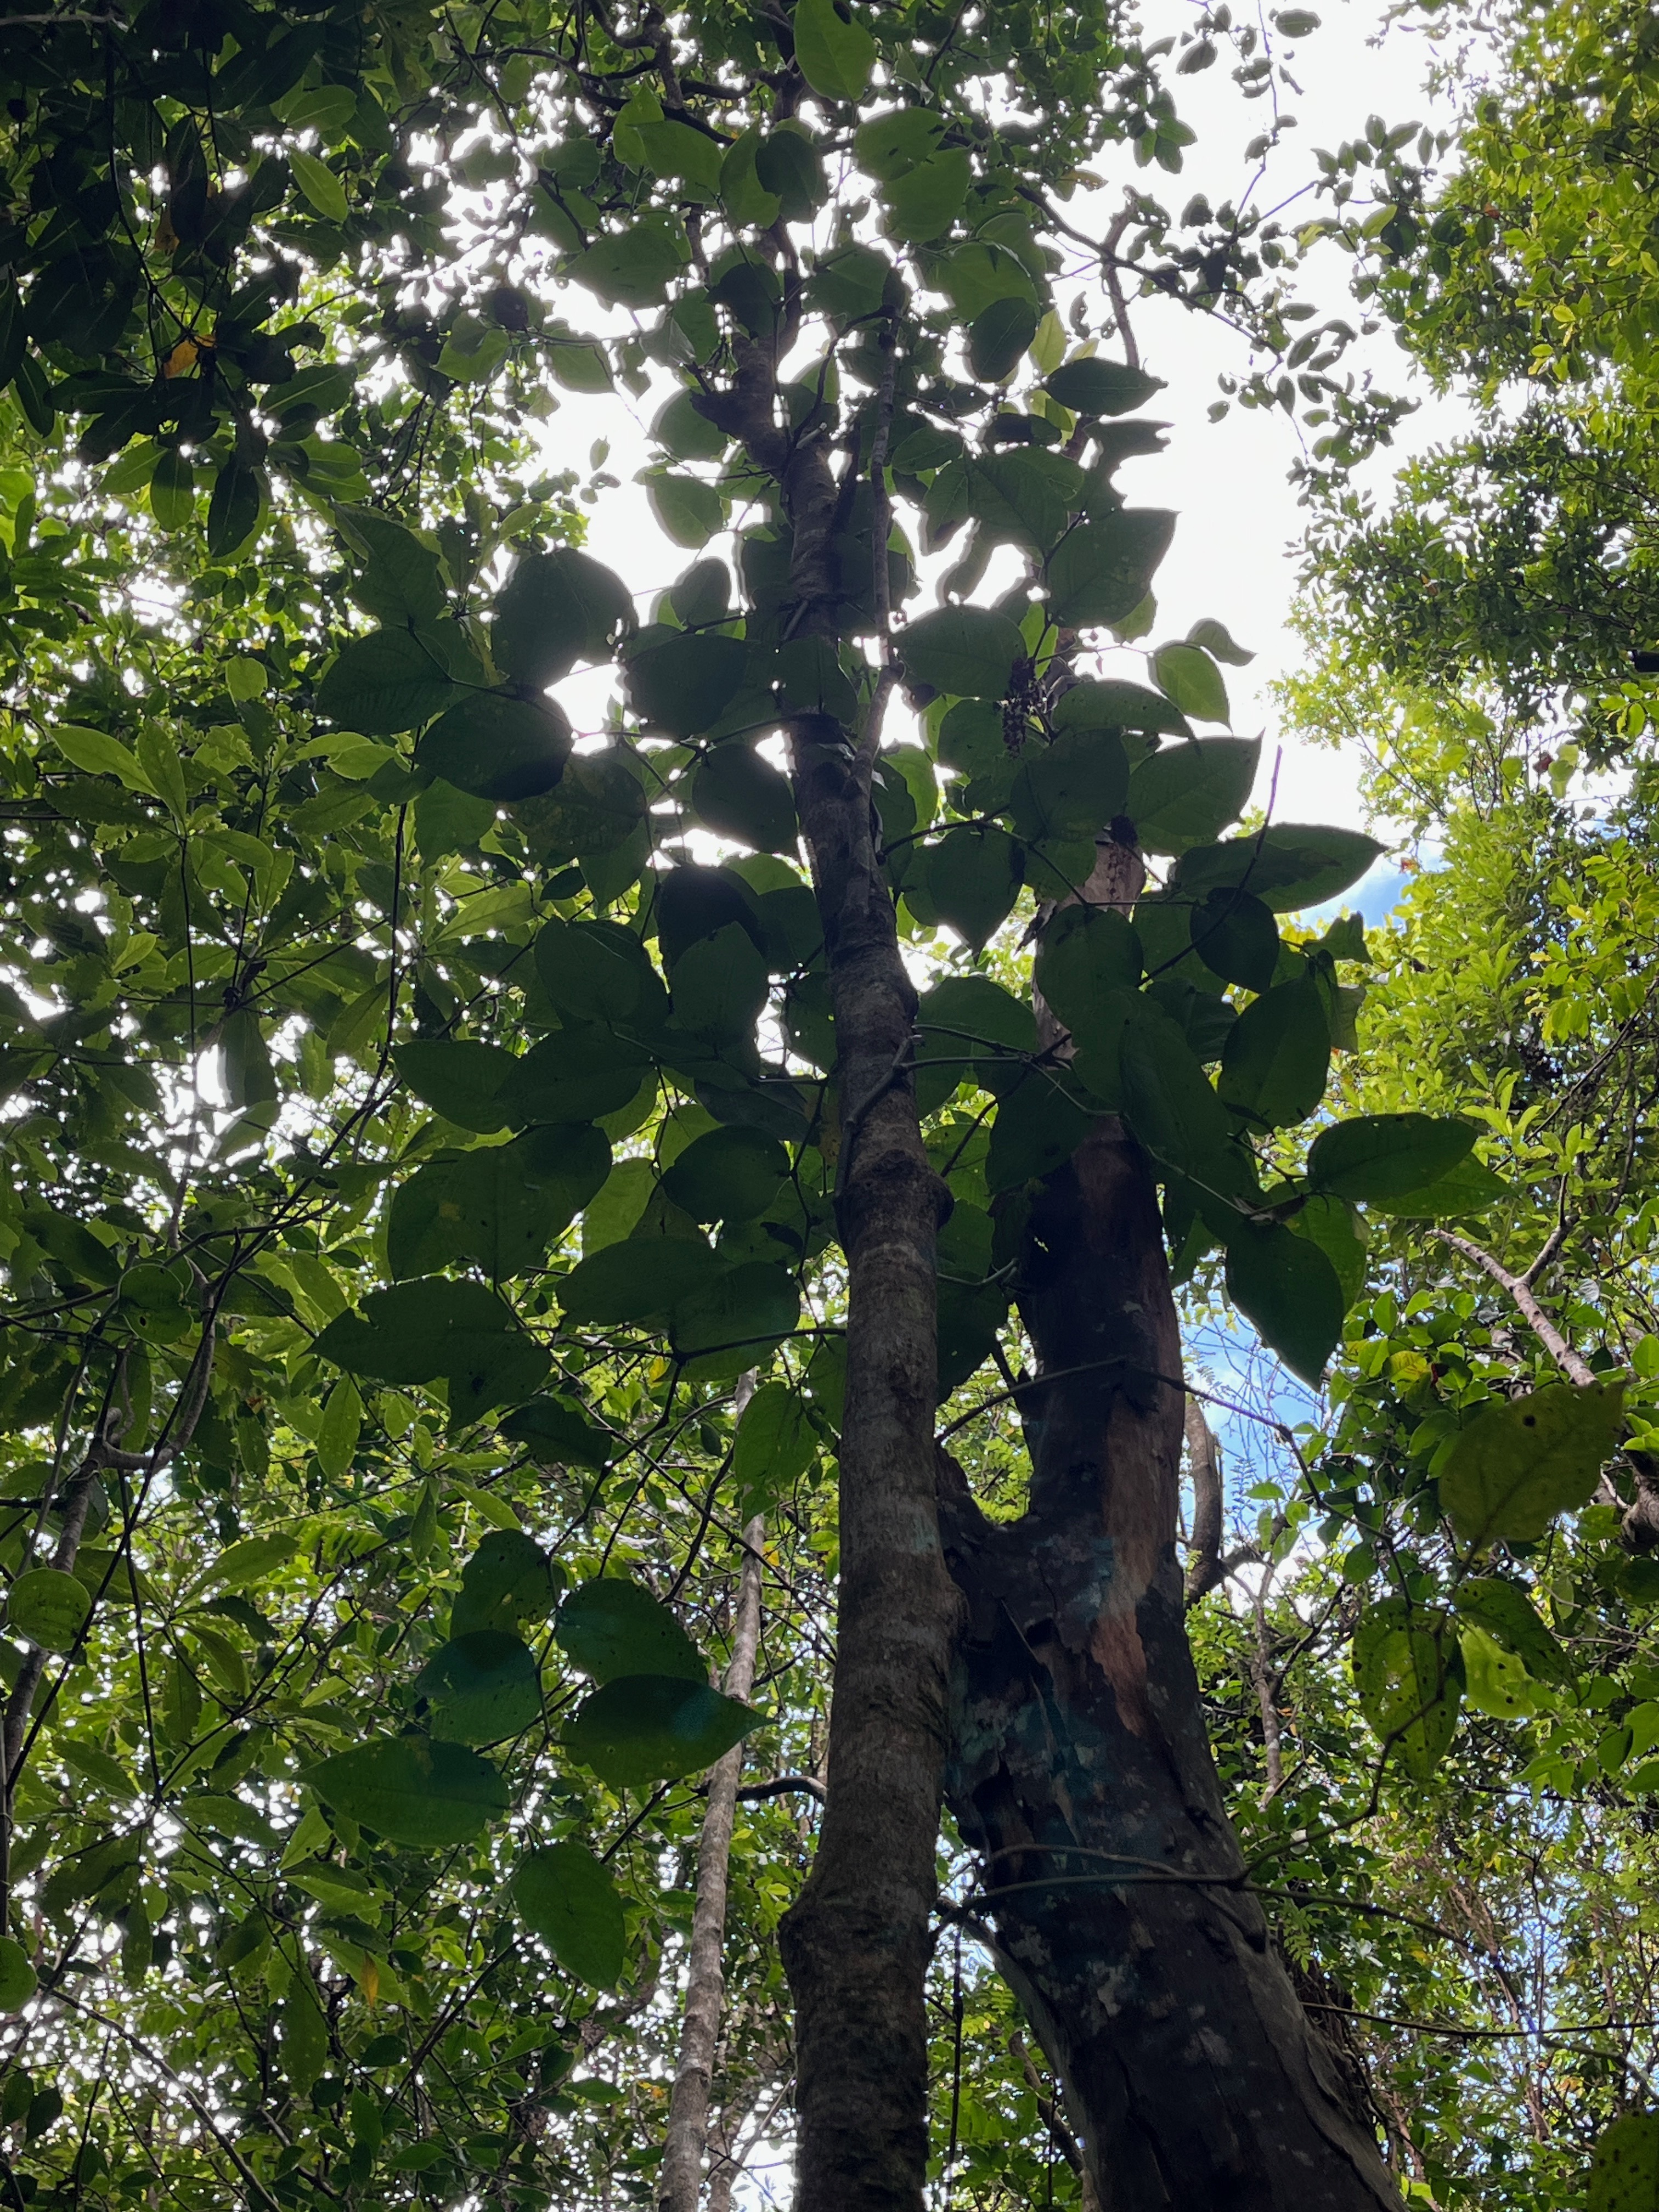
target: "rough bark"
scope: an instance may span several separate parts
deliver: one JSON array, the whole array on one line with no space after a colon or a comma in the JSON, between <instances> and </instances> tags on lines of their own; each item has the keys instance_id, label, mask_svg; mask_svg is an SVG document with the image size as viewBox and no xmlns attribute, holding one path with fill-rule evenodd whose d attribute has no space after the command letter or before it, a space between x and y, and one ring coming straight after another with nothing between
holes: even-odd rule
<instances>
[{"instance_id":1,"label":"rough bark","mask_svg":"<svg viewBox=\"0 0 1659 2212\"><path fill-rule=\"evenodd\" d=\"M955 1673L949 1802L963 1834L979 1852L1002 1965L1056 2067L1103 2211L1348 2212L1399 2202L1373 2135L1277 1960L1221 1802L1187 1641L1176 1544L1182 1407L1179 1340L1152 1177L1143 1156L1119 1125L1106 1121L1036 1198L1025 1231L1020 1309L1036 1358L1033 1384L1019 1396L1033 1462L1029 1510L1014 1524L988 1523L948 1465L943 1473L947 1555L969 1611ZM1045 1386L1044 1371L1090 1368Z\"/></svg>"},{"instance_id":2,"label":"rough bark","mask_svg":"<svg viewBox=\"0 0 1659 2212\"><path fill-rule=\"evenodd\" d=\"M672 2089L658 2197L659 2212L697 2212L708 2137L710 2095L724 2002L723 1956L732 1840L744 1753L740 1743L724 1754L712 1771L698 1854L681 2044ZM744 1557L737 1594L732 1652L723 1681L727 1695L746 1700L752 1688L759 1632L763 1516L756 1516L743 1530Z\"/></svg>"},{"instance_id":3,"label":"rough bark","mask_svg":"<svg viewBox=\"0 0 1659 2212\"><path fill-rule=\"evenodd\" d=\"M943 1188L926 1157L908 1060L917 999L900 956L893 902L875 841L871 791L876 730L856 735L824 715L797 716L789 730L794 794L822 920L836 1036L836 1097L842 1130L836 1194L848 1278L847 1369L840 1450L840 1575L825 1811L812 1871L781 1929L781 1953L797 2008L797 2212L921 2212L927 2163L927 2025L924 1999L945 1755L948 1670L959 1604L942 1557L934 1491L933 1431L937 1389L935 1243ZM837 547L855 483L835 472L827 429L787 434L778 398L777 363L796 329L799 287L789 272L782 325L771 340L739 343L732 386L708 400L708 411L777 483L793 544L786 636L835 638L848 595ZM885 546L865 546L860 559L885 562Z\"/></svg>"},{"instance_id":4,"label":"rough bark","mask_svg":"<svg viewBox=\"0 0 1659 2212\"><path fill-rule=\"evenodd\" d=\"M940 1551L933 1475L933 1430L937 1386L935 1251L939 1186L921 1141L907 1056L916 1000L899 957L892 902L873 847L867 776L835 726L813 722L795 730L796 787L824 923L838 1044L837 1090L842 1121L840 1224L848 1277L847 1383L840 1451L840 1580L826 1808L812 1873L781 1929L784 1962L798 2005L798 2212L919 2212L926 2178L927 2030L924 1998L945 1753L946 1685L957 1603Z\"/></svg>"}]
</instances>

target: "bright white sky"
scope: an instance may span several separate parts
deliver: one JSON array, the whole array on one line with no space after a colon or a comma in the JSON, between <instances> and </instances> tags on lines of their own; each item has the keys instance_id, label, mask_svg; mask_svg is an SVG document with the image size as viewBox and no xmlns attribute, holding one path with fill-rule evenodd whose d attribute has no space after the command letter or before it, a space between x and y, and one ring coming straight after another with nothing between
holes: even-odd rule
<instances>
[{"instance_id":1,"label":"bright white sky","mask_svg":"<svg viewBox=\"0 0 1659 2212\"><path fill-rule=\"evenodd\" d=\"M1237 731L1265 732L1262 799L1279 738L1269 686L1292 665L1297 645L1284 624L1294 592L1300 513L1286 476L1304 434L1282 414L1232 412L1218 425L1206 420L1218 374L1245 367L1244 346L1231 331L1160 301L1142 301L1134 317L1145 366L1168 382L1151 411L1170 423L1169 452L1128 463L1122 479L1135 502L1176 507L1183 519L1156 584L1160 617L1147 645L1182 635L1199 617L1215 616L1258 655L1249 669L1227 672ZM1280 108L1297 116L1263 191L1264 204L1297 193L1315 173L1313 151L1359 135L1373 110L1390 123L1449 121L1422 89L1432 52L1420 36L1395 25L1378 36L1376 7L1322 0L1322 27L1296 50L1290 66L1304 96L1281 90ZM605 436L622 487L590 510L591 550L620 570L645 603L695 556L663 539L633 474L645 459L644 428L670 389L665 384L641 401L566 395L547 428L548 464L586 470L590 442ZM1094 207L1075 200L1067 212L1080 228L1103 231L1127 181L1143 184L1176 211L1200 189L1216 204L1245 187L1256 165L1242 160L1243 145L1268 118L1268 101L1243 102L1230 77L1226 51L1209 72L1176 80L1182 114L1199 133L1182 176L1135 170L1127 154ZM1287 739L1279 769L1276 818L1360 824L1357 763ZM1456 430L1457 409L1408 384L1407 365L1386 331L1349 356L1389 387L1416 389L1425 404L1370 477L1381 489L1396 459ZM1319 268L1321 312L1359 319L1346 290L1347 263L1332 248ZM1381 861L1358 902L1368 919L1379 918L1401 879ZM604 697L575 680L561 691L579 726L599 722ZM1309 193L1285 210L1288 223L1311 218L1321 205ZM1171 8L1156 27L1178 27L1184 18Z\"/></svg>"}]
</instances>

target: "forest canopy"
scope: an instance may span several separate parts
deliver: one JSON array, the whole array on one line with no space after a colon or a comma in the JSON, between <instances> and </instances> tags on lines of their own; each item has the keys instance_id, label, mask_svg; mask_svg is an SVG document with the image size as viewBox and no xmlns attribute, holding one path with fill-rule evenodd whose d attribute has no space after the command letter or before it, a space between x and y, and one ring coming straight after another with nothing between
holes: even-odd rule
<instances>
[{"instance_id":1,"label":"forest canopy","mask_svg":"<svg viewBox=\"0 0 1659 2212\"><path fill-rule=\"evenodd\" d=\"M1650 1842L1659 1764L1659 1320L1652 1299L1656 1058L1650 563L1653 24L1638 8L1430 11L1455 129L1376 116L1314 160L1300 212L1182 197L1184 81L1225 63L1250 161L1282 151L1295 52L1319 17L819 0L701 8L159 0L0 12L0 2193L21 2207L1648 2207L1659 2203ZM1252 659L1224 608L1164 635L1158 357L1194 319L1233 333L1229 394L1295 427L1309 518L1286 726L1350 749L1376 833L1283 818L1227 689ZM586 549L613 456L566 428L599 394L645 409L652 552L626 574ZM1467 433L1377 483L1406 404L1366 367L1382 327L1462 409ZM1380 926L1349 902L1389 845L1412 880ZM1311 306L1338 269L1354 319Z\"/></svg>"}]
</instances>

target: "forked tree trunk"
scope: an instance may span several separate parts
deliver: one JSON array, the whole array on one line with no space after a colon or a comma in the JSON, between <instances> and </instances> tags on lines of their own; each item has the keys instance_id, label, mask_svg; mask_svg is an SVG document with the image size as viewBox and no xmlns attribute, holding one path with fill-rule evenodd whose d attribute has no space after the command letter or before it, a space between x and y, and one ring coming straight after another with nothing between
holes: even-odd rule
<instances>
[{"instance_id":1,"label":"forked tree trunk","mask_svg":"<svg viewBox=\"0 0 1659 2212\"><path fill-rule=\"evenodd\" d=\"M1175 1536L1183 1406L1180 1344L1152 1176L1132 1138L1107 1121L1040 1190L1025 1228L1020 1304L1039 1378L1019 1399L1033 1463L1029 1510L1012 1525L988 1522L947 1462L942 1477L947 1557L969 1610L953 1683L954 1743L946 1792L963 1838L980 1852L1003 1967L1058 2070L1104 2212L1352 2212L1399 2204L1398 2191L1325 2043L1314 2033L1273 1948L1222 1803L1185 1633Z\"/></svg>"}]
</instances>

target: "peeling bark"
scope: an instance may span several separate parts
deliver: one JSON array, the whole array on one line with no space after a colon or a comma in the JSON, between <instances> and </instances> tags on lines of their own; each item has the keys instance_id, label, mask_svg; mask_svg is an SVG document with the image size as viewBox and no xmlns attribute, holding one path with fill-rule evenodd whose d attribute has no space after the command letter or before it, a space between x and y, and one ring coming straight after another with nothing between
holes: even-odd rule
<instances>
[{"instance_id":1,"label":"peeling bark","mask_svg":"<svg viewBox=\"0 0 1659 2212\"><path fill-rule=\"evenodd\" d=\"M1029 1509L1012 1525L987 1522L948 1463L941 1474L948 1558L969 1611L953 1680L954 1741L946 1789L962 1835L979 1853L1002 1967L1020 1996L1056 2069L1103 2212L1346 2212L1398 2204L1398 2191L1326 2044L1313 2033L1274 1949L1221 1802L1188 1648L1176 1541L1183 1404L1179 1340L1151 1171L1121 1126L1107 1120L1037 1194L1026 1229L1019 1305L1037 1362L1033 1383L1019 1394L1033 1464ZM1044 1371L1089 1369L1045 1386Z\"/></svg>"}]
</instances>

